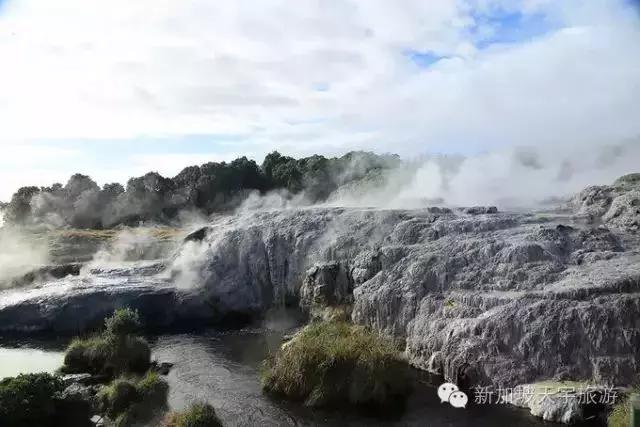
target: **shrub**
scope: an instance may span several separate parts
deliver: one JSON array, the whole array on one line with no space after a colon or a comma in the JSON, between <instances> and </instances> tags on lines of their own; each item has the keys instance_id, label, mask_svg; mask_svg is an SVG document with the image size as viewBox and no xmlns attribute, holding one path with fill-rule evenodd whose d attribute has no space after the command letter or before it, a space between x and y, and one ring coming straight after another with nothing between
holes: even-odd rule
<instances>
[{"instance_id":1,"label":"shrub","mask_svg":"<svg viewBox=\"0 0 640 427\"><path fill-rule=\"evenodd\" d=\"M115 380L109 385L102 388L98 395L98 399L102 412L117 425L127 426L137 423L148 421L157 413L166 409L167 405L168 385L157 373L149 372L143 378L127 377L121 377Z\"/></svg>"},{"instance_id":2,"label":"shrub","mask_svg":"<svg viewBox=\"0 0 640 427\"><path fill-rule=\"evenodd\" d=\"M111 357L111 349L107 341L100 337L94 337L86 339L81 339L77 338L73 340L66 350L64 361L64 365L62 369L65 373L89 373L98 374L102 373Z\"/></svg>"},{"instance_id":3,"label":"shrub","mask_svg":"<svg viewBox=\"0 0 640 427\"><path fill-rule=\"evenodd\" d=\"M108 337L94 337L87 339L75 339L66 350L64 365L61 370L65 373L88 373L113 377L123 373L144 373L150 365L151 351L147 343L143 339L135 337L128 337L120 339L112 339Z\"/></svg>"},{"instance_id":4,"label":"shrub","mask_svg":"<svg viewBox=\"0 0 640 427\"><path fill-rule=\"evenodd\" d=\"M265 390L291 399L303 401L310 406L340 406L346 404L390 407L402 404L410 391L410 380L406 363L400 359L392 342L361 326L355 326L345 322L333 321L309 325L289 342L285 344L275 356L265 362L262 372L262 383Z\"/></svg>"},{"instance_id":5,"label":"shrub","mask_svg":"<svg viewBox=\"0 0 640 427\"><path fill-rule=\"evenodd\" d=\"M123 337L140 333L142 326L138 311L127 308L116 309L113 315L106 319L105 322L106 334L118 337Z\"/></svg>"},{"instance_id":6,"label":"shrub","mask_svg":"<svg viewBox=\"0 0 640 427\"><path fill-rule=\"evenodd\" d=\"M137 311L126 308L116 310L113 315L105 320L106 331L101 335L85 339L76 339L68 346L65 356L64 365L60 371L67 373L86 373L105 375L112 377L125 373L143 373L150 367L151 352L147 343L143 339L132 335L141 329L141 324Z\"/></svg>"},{"instance_id":7,"label":"shrub","mask_svg":"<svg viewBox=\"0 0 640 427\"><path fill-rule=\"evenodd\" d=\"M23 374L13 378L6 378L0 381L0 425L19 427L47 426L52 425L55 411L54 394L61 391L64 387L62 381L57 377L44 373L37 374Z\"/></svg>"},{"instance_id":8,"label":"shrub","mask_svg":"<svg viewBox=\"0 0 640 427\"><path fill-rule=\"evenodd\" d=\"M169 413L161 425L164 427L220 427L223 425L217 416L214 408L210 405L206 403L193 403L188 409L183 412L177 413Z\"/></svg>"},{"instance_id":9,"label":"shrub","mask_svg":"<svg viewBox=\"0 0 640 427\"><path fill-rule=\"evenodd\" d=\"M612 411L609 415L607 422L608 427L626 427L630 426L630 403L628 398L625 398L615 405ZM633 392L638 392L637 387Z\"/></svg>"},{"instance_id":10,"label":"shrub","mask_svg":"<svg viewBox=\"0 0 640 427\"><path fill-rule=\"evenodd\" d=\"M135 380L124 378L118 378L109 385L102 388L98 396L102 412L109 417L114 419L129 409L129 407L138 402L141 398L136 386Z\"/></svg>"}]
</instances>

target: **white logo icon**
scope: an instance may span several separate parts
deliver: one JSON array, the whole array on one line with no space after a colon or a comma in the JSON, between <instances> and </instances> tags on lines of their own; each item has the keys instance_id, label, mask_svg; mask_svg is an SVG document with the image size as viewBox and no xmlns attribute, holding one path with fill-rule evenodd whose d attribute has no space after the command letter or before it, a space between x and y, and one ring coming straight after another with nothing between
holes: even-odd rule
<instances>
[{"instance_id":1,"label":"white logo icon","mask_svg":"<svg viewBox=\"0 0 640 427\"><path fill-rule=\"evenodd\" d=\"M445 383L439 386L437 393L442 403L446 402L450 403L453 407L458 408L465 408L468 402L468 397L464 392L460 391L457 385L452 383Z\"/></svg>"},{"instance_id":2,"label":"white logo icon","mask_svg":"<svg viewBox=\"0 0 640 427\"><path fill-rule=\"evenodd\" d=\"M460 391L456 391L451 394L449 398L449 402L453 407L458 408L465 408L467 403L468 403L468 398L466 394L464 392Z\"/></svg>"},{"instance_id":3,"label":"white logo icon","mask_svg":"<svg viewBox=\"0 0 640 427\"><path fill-rule=\"evenodd\" d=\"M438 389L438 397L440 398L441 402L441 403L446 402L448 402L451 394L460 390L459 389L456 384L450 383L445 383L441 385L440 385Z\"/></svg>"}]
</instances>

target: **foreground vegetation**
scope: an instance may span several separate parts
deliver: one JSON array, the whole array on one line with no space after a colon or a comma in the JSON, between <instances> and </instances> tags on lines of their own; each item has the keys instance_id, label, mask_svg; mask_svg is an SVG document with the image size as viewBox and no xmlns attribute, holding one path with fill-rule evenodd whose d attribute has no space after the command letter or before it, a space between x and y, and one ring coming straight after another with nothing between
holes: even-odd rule
<instances>
[{"instance_id":1,"label":"foreground vegetation","mask_svg":"<svg viewBox=\"0 0 640 427\"><path fill-rule=\"evenodd\" d=\"M266 391L294 400L302 401L308 406L342 406L346 404L379 408L401 407L410 391L410 382L407 364L400 357L392 342L363 327L340 321L328 321L309 325L282 347L280 351L264 363L262 374L262 385Z\"/></svg>"},{"instance_id":2,"label":"foreground vegetation","mask_svg":"<svg viewBox=\"0 0 640 427\"><path fill-rule=\"evenodd\" d=\"M132 373L143 373L147 371L151 362L151 352L147 343L141 338L136 335L142 328L138 312L128 308L124 308L115 311L113 315L105 320L105 330L101 335L85 339L75 339L68 347L65 355L64 364L60 371L64 373L90 373L96 375L104 375L111 378L121 374Z\"/></svg>"},{"instance_id":3,"label":"foreground vegetation","mask_svg":"<svg viewBox=\"0 0 640 427\"><path fill-rule=\"evenodd\" d=\"M630 405L630 398L625 398L618 402L614 407L607 420L608 427L629 427L630 425L631 410ZM636 386L633 391L634 394L640 393L640 389Z\"/></svg>"},{"instance_id":4,"label":"foreground vegetation","mask_svg":"<svg viewBox=\"0 0 640 427\"><path fill-rule=\"evenodd\" d=\"M166 410L167 406L168 384L154 372L148 372L143 378L126 376L118 378L107 386L103 387L97 396L101 412L107 416L110 423L118 427L124 427L146 423Z\"/></svg>"},{"instance_id":5,"label":"foreground vegetation","mask_svg":"<svg viewBox=\"0 0 640 427\"><path fill-rule=\"evenodd\" d=\"M206 403L199 402L193 404L183 412L173 412L167 415L162 423L162 427L219 427L223 426L217 415L214 408L210 405Z\"/></svg>"},{"instance_id":6,"label":"foreground vegetation","mask_svg":"<svg viewBox=\"0 0 640 427\"><path fill-rule=\"evenodd\" d=\"M12 378L6 378L0 381L0 425L16 427L45 427L55 425L56 403L53 396L64 388L61 380L57 377L49 374L42 373L40 374L25 374Z\"/></svg>"},{"instance_id":7,"label":"foreground vegetation","mask_svg":"<svg viewBox=\"0 0 640 427\"><path fill-rule=\"evenodd\" d=\"M105 426L124 427L162 424L168 427L216 427L221 425L212 406L204 403L194 404L184 412L168 414L163 420L167 408L168 384L157 372L151 370L149 346L137 335L142 327L138 312L127 308L117 310L105 320L105 328L101 335L92 338L74 340L67 350L61 373L93 373L92 381L100 381L103 385L84 387L74 383L68 390L60 376L43 373L39 374L20 375L14 378L7 378L0 381L0 426L24 427L85 426L93 425L90 421L91 415L98 413L104 415Z\"/></svg>"}]
</instances>

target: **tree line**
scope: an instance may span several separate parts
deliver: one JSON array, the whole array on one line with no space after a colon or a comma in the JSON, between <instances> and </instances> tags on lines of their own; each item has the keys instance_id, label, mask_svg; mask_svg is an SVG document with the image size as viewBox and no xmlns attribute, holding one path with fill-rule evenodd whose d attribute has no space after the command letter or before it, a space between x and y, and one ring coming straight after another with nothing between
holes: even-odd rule
<instances>
[{"instance_id":1,"label":"tree line","mask_svg":"<svg viewBox=\"0 0 640 427\"><path fill-rule=\"evenodd\" d=\"M26 226L44 223L56 227L93 228L109 228L119 225L137 225L143 222L171 222L182 210L194 210L205 214L234 208L251 192L265 193L272 190L285 190L292 194L304 192L309 201L316 202L324 200L341 185L362 178L373 170L395 167L401 162L397 155L380 155L361 151L348 153L341 157L329 158L319 155L297 159L274 152L267 155L261 165L242 156L230 162L209 162L199 166L190 166L185 168L173 178L164 177L156 172L150 172L142 176L129 179L125 187L118 183L105 184L102 188L87 175L73 174L65 186L57 182L49 187L28 186L18 189L4 209L6 223Z\"/></svg>"}]
</instances>

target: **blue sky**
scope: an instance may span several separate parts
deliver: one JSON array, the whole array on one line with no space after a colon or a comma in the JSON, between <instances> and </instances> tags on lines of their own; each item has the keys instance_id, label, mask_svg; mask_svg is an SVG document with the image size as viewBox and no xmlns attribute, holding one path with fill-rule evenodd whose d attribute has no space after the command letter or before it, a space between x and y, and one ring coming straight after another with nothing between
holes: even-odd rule
<instances>
[{"instance_id":1,"label":"blue sky","mask_svg":"<svg viewBox=\"0 0 640 427\"><path fill-rule=\"evenodd\" d=\"M433 1L333 0L321 3L303 0L293 6L274 2L185 0L164 2L114 0L91 5L81 0L0 0L0 54L4 58L0 92L0 149L0 199L6 199L18 186L63 181L74 171L89 173L101 183L125 178L153 169L171 176L187 165L245 155L261 161L265 154L275 149L290 155L339 155L354 148L397 153L407 158L432 153L461 153L469 156L521 146L554 147L571 143L594 146L640 134L640 121L635 113L640 93L639 19L630 0L597 1L505 0Z\"/></svg>"}]
</instances>

